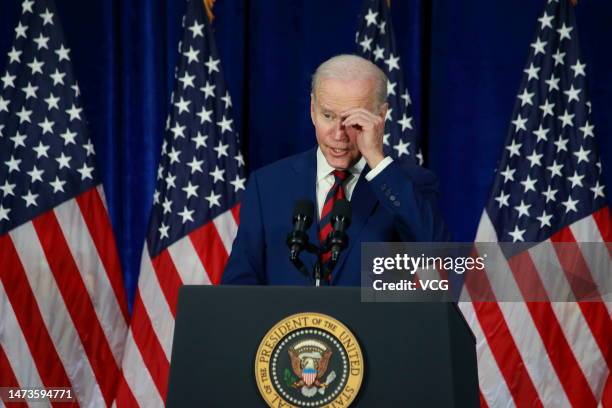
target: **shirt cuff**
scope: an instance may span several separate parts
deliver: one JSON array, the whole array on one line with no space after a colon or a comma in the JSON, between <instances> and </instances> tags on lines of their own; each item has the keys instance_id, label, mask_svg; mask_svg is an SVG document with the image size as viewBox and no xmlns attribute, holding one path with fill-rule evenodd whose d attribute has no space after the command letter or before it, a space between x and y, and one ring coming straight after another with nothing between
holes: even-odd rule
<instances>
[{"instance_id":1,"label":"shirt cuff","mask_svg":"<svg viewBox=\"0 0 612 408\"><path fill-rule=\"evenodd\" d=\"M393 162L393 160L391 157L387 156L373 169L372 169L367 173L365 177L367 181L371 181L373 179L386 168L389 164Z\"/></svg>"}]
</instances>

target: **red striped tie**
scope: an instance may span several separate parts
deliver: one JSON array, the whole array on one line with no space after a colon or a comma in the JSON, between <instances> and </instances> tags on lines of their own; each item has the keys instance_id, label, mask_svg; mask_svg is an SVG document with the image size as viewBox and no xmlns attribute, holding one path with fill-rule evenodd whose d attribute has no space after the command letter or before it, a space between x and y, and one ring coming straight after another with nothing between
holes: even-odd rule
<instances>
[{"instance_id":1,"label":"red striped tie","mask_svg":"<svg viewBox=\"0 0 612 408\"><path fill-rule=\"evenodd\" d=\"M345 199L345 194L343 184L351 174L345 170L334 170L333 173L335 180L326 197L321 213L319 225L319 239L321 244L323 244L332 229L331 218L331 212L335 202L340 199ZM329 251L322 254L321 262L324 264L328 262L331 256L331 252Z\"/></svg>"}]
</instances>

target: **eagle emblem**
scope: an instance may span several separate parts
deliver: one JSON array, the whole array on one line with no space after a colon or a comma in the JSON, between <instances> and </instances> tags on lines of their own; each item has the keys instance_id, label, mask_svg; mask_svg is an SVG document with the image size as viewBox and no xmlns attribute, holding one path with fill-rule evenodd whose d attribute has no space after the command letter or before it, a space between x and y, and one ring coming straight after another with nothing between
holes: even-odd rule
<instances>
[{"instance_id":1,"label":"eagle emblem","mask_svg":"<svg viewBox=\"0 0 612 408\"><path fill-rule=\"evenodd\" d=\"M315 339L304 339L289 347L288 352L291 361L292 371L299 379L290 385L294 388L300 389L302 394L307 397L311 397L317 394L324 394L326 389L336 376L335 372L331 371L323 381L323 378L327 371L332 352L329 346L322 341Z\"/></svg>"}]
</instances>

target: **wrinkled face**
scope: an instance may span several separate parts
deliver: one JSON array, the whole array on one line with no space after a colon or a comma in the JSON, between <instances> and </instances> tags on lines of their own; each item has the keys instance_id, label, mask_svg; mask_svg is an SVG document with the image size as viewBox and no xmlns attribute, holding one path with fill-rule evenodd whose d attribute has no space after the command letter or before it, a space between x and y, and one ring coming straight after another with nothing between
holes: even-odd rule
<instances>
[{"instance_id":1,"label":"wrinkled face","mask_svg":"<svg viewBox=\"0 0 612 408\"><path fill-rule=\"evenodd\" d=\"M311 117L315 128L317 141L320 148L329 165L335 169L346 170L356 163L361 157L356 141L358 129L354 127L346 127L341 124L347 116L344 111L354 108L364 108L374 112L375 81L373 79L349 80L345 81L340 79L324 78L319 81L318 87L315 91L317 95L311 95Z\"/></svg>"}]
</instances>

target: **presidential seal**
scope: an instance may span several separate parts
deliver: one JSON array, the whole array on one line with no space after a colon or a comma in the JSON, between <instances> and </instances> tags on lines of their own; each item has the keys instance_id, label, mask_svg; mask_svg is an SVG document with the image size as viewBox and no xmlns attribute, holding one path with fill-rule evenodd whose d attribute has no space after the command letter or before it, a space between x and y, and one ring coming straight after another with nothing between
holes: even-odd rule
<instances>
[{"instance_id":1,"label":"presidential seal","mask_svg":"<svg viewBox=\"0 0 612 408\"><path fill-rule=\"evenodd\" d=\"M270 407L347 407L356 397L362 382L364 370L363 356L359 345L354 335L339 321L329 316L316 313L300 313L285 318L270 329L260 343L255 360L255 378L261 395Z\"/></svg>"}]
</instances>

